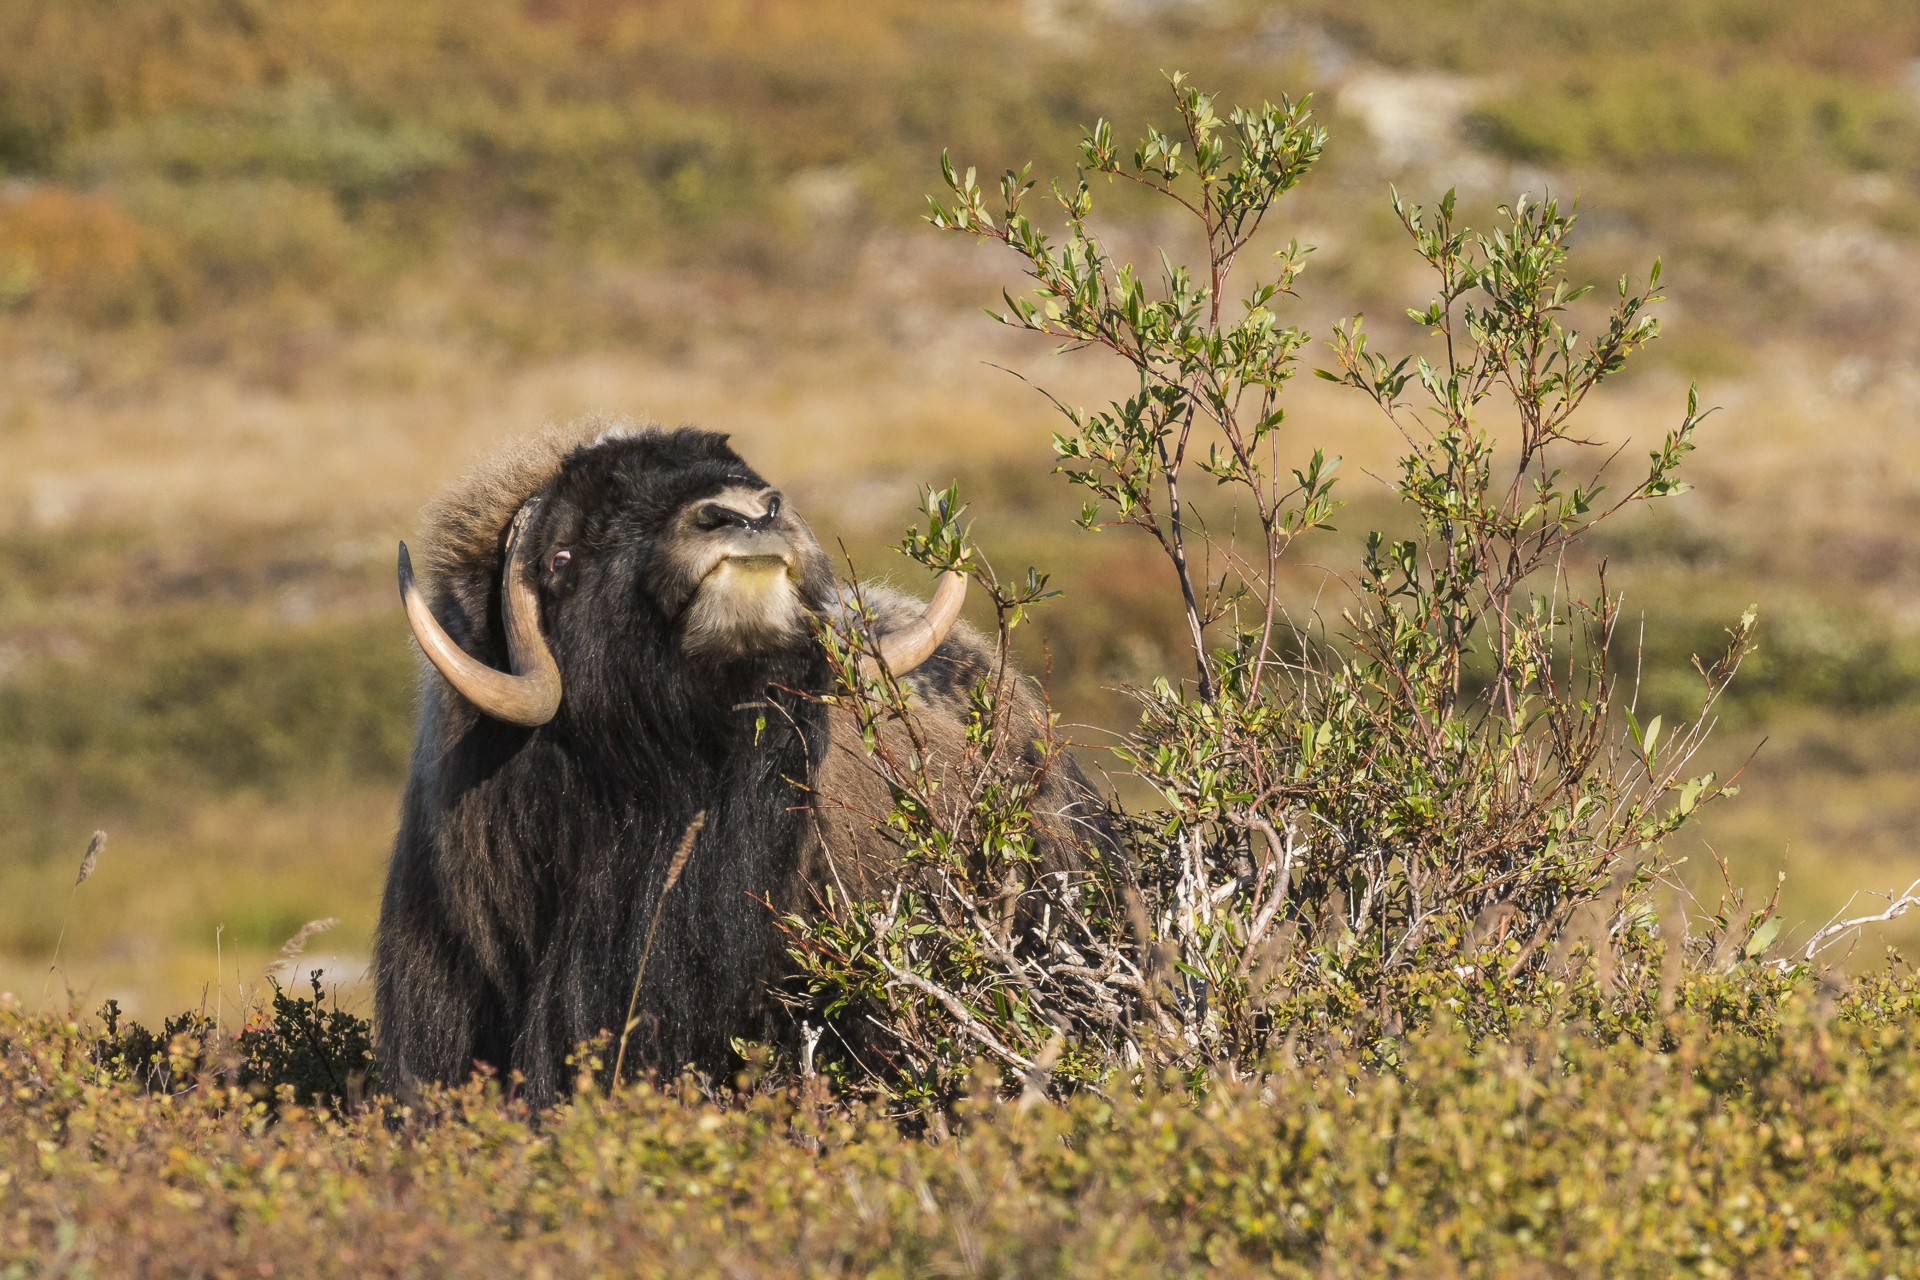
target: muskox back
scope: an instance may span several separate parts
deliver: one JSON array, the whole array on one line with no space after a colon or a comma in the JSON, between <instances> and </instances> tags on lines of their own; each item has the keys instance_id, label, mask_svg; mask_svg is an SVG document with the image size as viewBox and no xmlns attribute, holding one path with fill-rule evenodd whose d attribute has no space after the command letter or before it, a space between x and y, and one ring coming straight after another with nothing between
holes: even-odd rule
<instances>
[{"instance_id":1,"label":"muskox back","mask_svg":"<svg viewBox=\"0 0 1920 1280\"><path fill-rule=\"evenodd\" d=\"M551 435L491 461L430 509L424 533L430 577L421 601L444 634L422 642L456 647L480 680L523 669L506 636L513 619L533 612L561 692L541 723L515 723L475 706L486 686L450 683L446 653L421 662L418 734L376 940L376 1024L385 1079L404 1094L429 1081L460 1081L480 1063L522 1075L529 1100L547 1102L571 1081L565 1060L578 1042L622 1029L642 950L676 845L704 813L681 877L663 906L647 963L630 1063L724 1071L735 1037L789 1044L794 1028L774 989L792 976L776 917L811 910L814 886L830 873L876 891L901 874L897 851L871 820L887 813L891 798L846 711L821 704L833 676L809 620L837 598L827 560L807 526L716 434L619 428L582 443ZM922 733L947 768L962 759L966 688L992 665L991 649L961 624L906 676ZM1074 823L1105 830L1097 795L1063 756L1047 776L1035 812L1054 813L1042 858L1053 867L1071 865ZM921 606L913 598L881 591L870 598L883 632L911 626ZM1038 714L1037 694L1022 681L1013 696L1015 716Z\"/></svg>"}]
</instances>

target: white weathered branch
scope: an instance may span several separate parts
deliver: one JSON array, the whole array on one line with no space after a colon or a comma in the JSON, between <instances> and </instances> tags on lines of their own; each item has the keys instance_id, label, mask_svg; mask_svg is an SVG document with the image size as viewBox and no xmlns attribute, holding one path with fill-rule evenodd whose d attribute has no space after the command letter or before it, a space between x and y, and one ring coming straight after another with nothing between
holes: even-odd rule
<instances>
[{"instance_id":1,"label":"white weathered branch","mask_svg":"<svg viewBox=\"0 0 1920 1280\"><path fill-rule=\"evenodd\" d=\"M893 980L912 987L940 1003L970 1035L996 1057L1022 1071L1036 1070L1034 1062L1001 1043L991 1030L968 1010L962 1002L928 979L893 964L877 947L874 953Z\"/></svg>"},{"instance_id":2,"label":"white weathered branch","mask_svg":"<svg viewBox=\"0 0 1920 1280\"><path fill-rule=\"evenodd\" d=\"M1841 919L1838 914L1827 924L1813 934L1803 951L1803 962L1812 963L1818 953L1842 935L1870 924L1887 922L1899 918L1920 903L1920 880L1915 880L1896 900L1889 890L1890 905L1885 911L1871 915Z\"/></svg>"}]
</instances>

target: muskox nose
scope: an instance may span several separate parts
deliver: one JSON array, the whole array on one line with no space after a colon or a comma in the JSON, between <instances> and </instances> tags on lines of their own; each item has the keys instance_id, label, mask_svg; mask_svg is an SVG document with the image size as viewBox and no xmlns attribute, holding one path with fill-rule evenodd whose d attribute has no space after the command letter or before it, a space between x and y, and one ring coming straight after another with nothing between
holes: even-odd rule
<instances>
[{"instance_id":1,"label":"muskox nose","mask_svg":"<svg viewBox=\"0 0 1920 1280\"><path fill-rule=\"evenodd\" d=\"M700 525L709 530L731 525L753 532L761 532L767 530L775 520L780 509L780 499L778 495L770 495L767 500L764 512L757 517L720 502L711 502L704 505L700 513Z\"/></svg>"}]
</instances>

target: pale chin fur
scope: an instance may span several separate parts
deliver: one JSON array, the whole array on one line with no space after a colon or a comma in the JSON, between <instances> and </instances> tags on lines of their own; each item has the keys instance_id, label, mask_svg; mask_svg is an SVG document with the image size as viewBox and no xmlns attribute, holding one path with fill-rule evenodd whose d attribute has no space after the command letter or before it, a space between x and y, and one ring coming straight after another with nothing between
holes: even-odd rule
<instances>
[{"instance_id":1,"label":"pale chin fur","mask_svg":"<svg viewBox=\"0 0 1920 1280\"><path fill-rule=\"evenodd\" d=\"M687 652L703 657L724 658L765 652L790 642L804 632L807 613L796 585L782 562L724 557L702 581L686 611L683 645Z\"/></svg>"}]
</instances>

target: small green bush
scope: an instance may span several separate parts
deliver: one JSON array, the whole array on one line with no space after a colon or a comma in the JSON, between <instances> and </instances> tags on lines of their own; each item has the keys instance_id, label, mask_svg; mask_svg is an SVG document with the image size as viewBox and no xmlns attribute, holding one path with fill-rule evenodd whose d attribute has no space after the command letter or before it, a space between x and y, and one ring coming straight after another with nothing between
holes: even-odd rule
<instances>
[{"instance_id":1,"label":"small green bush","mask_svg":"<svg viewBox=\"0 0 1920 1280\"><path fill-rule=\"evenodd\" d=\"M200 1009L167 1018L156 1034L135 1021L124 1024L117 1000L109 1000L99 1013L103 1032L90 1050L96 1078L123 1081L152 1093L173 1094L200 1088L209 1080L221 1079L277 1104L332 1105L355 1104L377 1092L371 1024L334 1004L329 1008L318 969L311 973L312 998L294 997L273 981L270 1007L252 1010L238 1034L224 1041L215 1019Z\"/></svg>"}]
</instances>

